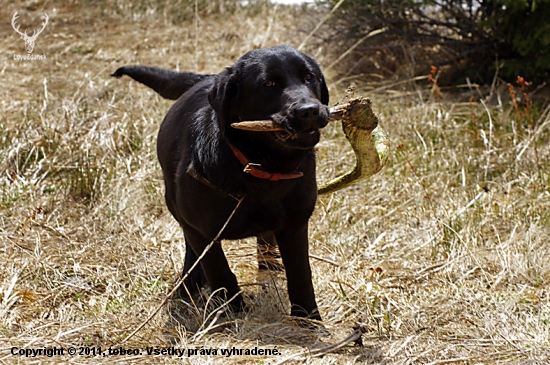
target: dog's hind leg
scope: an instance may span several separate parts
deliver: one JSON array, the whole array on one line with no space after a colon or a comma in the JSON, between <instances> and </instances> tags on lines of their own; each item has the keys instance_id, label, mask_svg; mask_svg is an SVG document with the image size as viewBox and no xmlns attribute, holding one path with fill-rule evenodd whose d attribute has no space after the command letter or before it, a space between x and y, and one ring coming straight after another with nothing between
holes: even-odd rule
<instances>
[{"instance_id":1,"label":"dog's hind leg","mask_svg":"<svg viewBox=\"0 0 550 365\"><path fill-rule=\"evenodd\" d=\"M111 76L118 78L124 75L128 75L135 80L149 87L158 93L163 97L167 99L176 100L188 90L196 84L206 78L214 76L212 75L204 75L188 72L177 72L160 68L145 66L132 65L118 68Z\"/></svg>"},{"instance_id":2,"label":"dog's hind leg","mask_svg":"<svg viewBox=\"0 0 550 365\"><path fill-rule=\"evenodd\" d=\"M275 236L272 231L268 231L261 234L257 236L257 258L259 270L267 270L282 271L284 268L280 260L280 256Z\"/></svg>"}]
</instances>

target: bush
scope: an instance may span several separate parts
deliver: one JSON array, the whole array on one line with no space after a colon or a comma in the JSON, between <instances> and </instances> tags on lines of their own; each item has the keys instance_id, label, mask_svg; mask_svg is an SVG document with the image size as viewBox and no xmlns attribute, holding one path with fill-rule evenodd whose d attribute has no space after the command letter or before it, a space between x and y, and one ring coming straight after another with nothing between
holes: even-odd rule
<instances>
[{"instance_id":1,"label":"bush","mask_svg":"<svg viewBox=\"0 0 550 365\"><path fill-rule=\"evenodd\" d=\"M338 9L329 24L329 36L325 41L331 42L336 56L355 46L354 50L337 66L337 70L379 76L414 76L428 73L431 64L447 70L442 74L453 75L447 82L463 82L466 77L478 82L490 82L498 66L499 76L511 81L519 75L539 83L546 80L550 72L550 0L430 0L422 1L386 0L347 0ZM338 0L325 0L324 4L334 6ZM381 29L385 31L369 37L368 33Z\"/></svg>"}]
</instances>

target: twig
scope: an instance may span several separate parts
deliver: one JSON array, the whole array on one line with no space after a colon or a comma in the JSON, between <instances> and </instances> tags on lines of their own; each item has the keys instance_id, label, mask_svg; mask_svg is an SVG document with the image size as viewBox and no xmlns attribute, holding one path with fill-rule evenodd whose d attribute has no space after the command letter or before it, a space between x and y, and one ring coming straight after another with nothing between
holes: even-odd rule
<instances>
[{"instance_id":1,"label":"twig","mask_svg":"<svg viewBox=\"0 0 550 365\"><path fill-rule=\"evenodd\" d=\"M389 28L383 28L375 30L374 30L370 32L359 40L347 50L342 54L333 62L327 67L324 70L324 72L331 69L343 59L351 53L355 48L359 46L362 42L371 37L382 33L384 32Z\"/></svg>"},{"instance_id":2,"label":"twig","mask_svg":"<svg viewBox=\"0 0 550 365\"><path fill-rule=\"evenodd\" d=\"M485 172L484 176L485 180L487 179L488 171L490 163L491 148L491 144L492 134L493 124L491 114L489 109L484 101L480 99L480 101L487 113L489 121L489 134L488 139L484 138L485 141L487 146L487 152L486 150L487 158L487 163L485 167Z\"/></svg>"},{"instance_id":3,"label":"twig","mask_svg":"<svg viewBox=\"0 0 550 365\"><path fill-rule=\"evenodd\" d=\"M340 342L335 344L328 345L324 347L318 349L312 350L305 350L300 353L294 354L276 363L278 365L285 363L292 360L304 360L303 354L304 355L308 354L312 357L317 357L325 355L341 348L353 342L360 340L361 336L364 332L364 329L359 326L353 329L355 330L347 338Z\"/></svg>"},{"instance_id":4,"label":"twig","mask_svg":"<svg viewBox=\"0 0 550 365\"><path fill-rule=\"evenodd\" d=\"M199 340L207 333L212 329L219 319L222 314L223 314L223 310L221 308L214 313L216 313L214 318L207 327L203 330L195 334L194 339L194 341L198 341Z\"/></svg>"},{"instance_id":5,"label":"twig","mask_svg":"<svg viewBox=\"0 0 550 365\"><path fill-rule=\"evenodd\" d=\"M222 233L231 220L241 204L245 197L238 199L237 204L229 216L226 221L212 241L208 244L192 266L185 274L177 280L175 285L173 289L166 295L162 301L152 313L148 316L146 320L141 323L136 329L120 342L117 345L117 346L125 343L145 326L160 310L166 303L170 297L171 297L200 262L213 245L217 242Z\"/></svg>"},{"instance_id":6,"label":"twig","mask_svg":"<svg viewBox=\"0 0 550 365\"><path fill-rule=\"evenodd\" d=\"M260 46L261 48L265 47L265 45L269 39L269 38L276 15L278 8L279 3L276 3L272 11L268 21L268 26L263 39Z\"/></svg>"},{"instance_id":7,"label":"twig","mask_svg":"<svg viewBox=\"0 0 550 365\"><path fill-rule=\"evenodd\" d=\"M382 91L386 89L392 88L392 87L417 81L428 79L429 75L421 75L423 76L418 76L408 79L397 82L379 87L368 91L371 93L373 93Z\"/></svg>"},{"instance_id":8,"label":"twig","mask_svg":"<svg viewBox=\"0 0 550 365\"><path fill-rule=\"evenodd\" d=\"M35 220L31 220L31 222L38 225L39 226L57 234L69 241L72 240L68 236L59 230L55 228L42 223L40 223Z\"/></svg>"},{"instance_id":9,"label":"twig","mask_svg":"<svg viewBox=\"0 0 550 365\"><path fill-rule=\"evenodd\" d=\"M343 266L339 263L330 259L321 257L313 254L309 254L309 258L310 257L320 261L325 262L338 267L339 267Z\"/></svg>"},{"instance_id":10,"label":"twig","mask_svg":"<svg viewBox=\"0 0 550 365\"><path fill-rule=\"evenodd\" d=\"M316 26L306 37L299 46L297 50L302 50L302 49L305 45L307 42L320 27L325 23L340 6L344 1L345 0L341 0L331 9L330 13L325 16Z\"/></svg>"}]
</instances>

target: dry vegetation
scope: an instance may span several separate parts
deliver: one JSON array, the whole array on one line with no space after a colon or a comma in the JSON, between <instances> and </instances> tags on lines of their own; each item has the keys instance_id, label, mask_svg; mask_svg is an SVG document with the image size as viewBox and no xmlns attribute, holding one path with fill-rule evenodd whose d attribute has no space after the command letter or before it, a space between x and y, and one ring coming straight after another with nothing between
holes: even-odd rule
<instances>
[{"instance_id":1,"label":"dry vegetation","mask_svg":"<svg viewBox=\"0 0 550 365\"><path fill-rule=\"evenodd\" d=\"M224 242L227 255L249 301L249 312L231 317L195 311L173 301L122 346L129 348L163 347L220 349L277 348L281 356L193 356L183 363L279 363L284 361L329 364L371 363L544 364L550 362L550 116L547 102L532 106L527 114L519 101L517 113L505 88L493 87L491 100L473 88L471 102L454 102L450 94L432 93L434 86L424 80L379 88L359 87L358 94L370 96L394 147L387 167L371 180L319 199L310 230L314 284L328 336L299 329L289 317L284 277L276 273L258 278L253 241ZM107 75L120 65L139 63L200 72L218 72L251 48L284 43L298 46L317 20L309 13L257 4L244 9L227 2L202 0L197 12L187 2L135 1L133 7L123 1L107 0L99 2L28 1L4 4L1 11L0 210L0 363L31 362L9 354L12 347L41 348L45 346L114 346L138 326L159 305L182 267L184 246L181 231L164 206L161 176L155 153L156 130L171 104L130 79L114 80ZM319 147L318 179L322 183L353 164L353 154L337 126L329 126ZM31 28L45 10L51 21L38 39L33 53L47 55L47 61L17 61L11 55L25 53L23 42L10 27L9 18L20 9L22 28ZM56 356L35 358L35 362L106 363L114 358ZM338 349L313 350L343 341L357 325L363 328L362 344L348 344ZM150 357L145 355L116 357L128 363L179 362L175 356ZM332 102L342 97L346 82L331 81ZM330 64L321 49L308 49L324 66Z\"/></svg>"}]
</instances>

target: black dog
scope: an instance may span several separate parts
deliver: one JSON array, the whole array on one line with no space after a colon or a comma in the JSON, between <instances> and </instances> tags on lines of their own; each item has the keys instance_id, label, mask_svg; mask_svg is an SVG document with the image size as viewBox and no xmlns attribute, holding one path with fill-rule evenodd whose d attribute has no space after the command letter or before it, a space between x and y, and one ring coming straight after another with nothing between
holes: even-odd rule
<instances>
[{"instance_id":1,"label":"black dog","mask_svg":"<svg viewBox=\"0 0 550 365\"><path fill-rule=\"evenodd\" d=\"M313 58L291 47L282 45L248 52L233 65L217 75L200 75L192 73L181 73L149 67L129 66L119 68L112 76L117 77L127 75L157 91L163 97L177 100L164 119L159 131L157 151L164 177L166 202L170 211L183 228L186 245L184 273L191 267L205 248L216 236L241 199L241 203L219 239L237 239L253 236L258 236L259 251L267 255L271 248L278 246L286 272L292 315L320 319L313 290L308 253L308 220L313 211L317 196L314 147L319 141L320 131L328 122L328 92L320 67ZM236 278L230 269L220 243L216 243L201 260L200 264L184 282L191 294L207 282L213 290L225 287L227 299L233 297L232 306L242 308L243 304ZM237 130L230 126L234 122L270 119L285 128L285 132L258 132ZM269 265L269 260L259 256L260 267Z\"/></svg>"}]
</instances>

